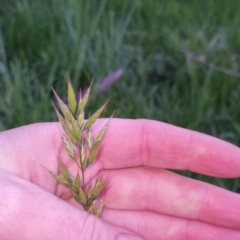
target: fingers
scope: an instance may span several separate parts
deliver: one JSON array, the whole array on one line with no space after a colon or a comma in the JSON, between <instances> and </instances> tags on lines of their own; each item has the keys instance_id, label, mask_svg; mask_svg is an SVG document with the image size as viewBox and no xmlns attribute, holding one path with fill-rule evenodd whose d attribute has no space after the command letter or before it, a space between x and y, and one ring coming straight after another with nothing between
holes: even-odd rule
<instances>
[{"instance_id":1,"label":"fingers","mask_svg":"<svg viewBox=\"0 0 240 240\"><path fill-rule=\"evenodd\" d=\"M110 173L105 173L108 179L105 189L104 201L106 208L122 210L147 210L166 215L175 216L181 218L196 220L224 227L240 229L240 221L239 217L240 213L240 196L237 194L196 180L192 180L166 170L162 170L146 167L121 170L116 170Z\"/></svg>"},{"instance_id":2,"label":"fingers","mask_svg":"<svg viewBox=\"0 0 240 240\"><path fill-rule=\"evenodd\" d=\"M227 228L222 228L217 226L204 223L199 221L189 220L181 218L177 218L165 215L157 214L153 212L145 211L118 210L108 209L104 209L102 218L107 221L141 235L147 239L156 240L160 239L169 240L183 240L187 239L202 240L206 240L227 239L236 240L240 239L240 234L239 230L235 230Z\"/></svg>"},{"instance_id":3,"label":"fingers","mask_svg":"<svg viewBox=\"0 0 240 240\"><path fill-rule=\"evenodd\" d=\"M0 239L4 240L9 239L29 240L56 239L83 239L90 240L105 239L114 240L122 233L127 235L131 233L128 231L105 222L74 207L35 185L15 176L2 171L0 171L0 191L4 197L0 197ZM141 239L134 235L130 235L130 239Z\"/></svg>"},{"instance_id":4,"label":"fingers","mask_svg":"<svg viewBox=\"0 0 240 240\"><path fill-rule=\"evenodd\" d=\"M209 175L223 177L238 177L240 174L240 149L233 145L210 136L196 132L156 121L146 120L132 120L112 119L109 126L106 136L103 141L102 150L99 155L99 158L103 167L109 169L124 168L144 165L163 168L167 168L188 170Z\"/></svg>"},{"instance_id":5,"label":"fingers","mask_svg":"<svg viewBox=\"0 0 240 240\"><path fill-rule=\"evenodd\" d=\"M233 145L215 138L199 133L156 121L144 120L132 120L112 119L101 146L95 165L95 171L97 172L102 169L115 169L146 165L161 168L184 169L214 176L234 178L240 175L240 152L239 148ZM45 169L56 171L58 165L57 160L60 159L69 166L71 160L67 155L60 136L61 128L58 123L47 123L43 124L35 124L0 133L0 146L2 150L0 161L0 167L6 171L11 172L28 180L32 178L34 182L38 181L37 184L46 187L42 180L48 173ZM95 135L107 121L106 119L99 119L94 128ZM46 169L42 168L43 165Z\"/></svg>"}]
</instances>

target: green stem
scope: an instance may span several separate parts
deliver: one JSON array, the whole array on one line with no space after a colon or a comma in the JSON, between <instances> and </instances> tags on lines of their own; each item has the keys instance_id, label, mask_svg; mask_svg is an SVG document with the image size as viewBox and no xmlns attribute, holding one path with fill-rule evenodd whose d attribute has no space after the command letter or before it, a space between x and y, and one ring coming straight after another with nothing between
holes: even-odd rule
<instances>
[{"instance_id":1,"label":"green stem","mask_svg":"<svg viewBox=\"0 0 240 240\"><path fill-rule=\"evenodd\" d=\"M83 146L82 142L81 142L78 147L79 155L79 164L81 164L77 166L80 168L82 176L82 186L84 189L85 184L84 173L84 169L85 171L81 157L81 147Z\"/></svg>"},{"instance_id":2,"label":"green stem","mask_svg":"<svg viewBox=\"0 0 240 240\"><path fill-rule=\"evenodd\" d=\"M83 189L85 185L84 172L84 171L81 167L82 177L82 183Z\"/></svg>"}]
</instances>

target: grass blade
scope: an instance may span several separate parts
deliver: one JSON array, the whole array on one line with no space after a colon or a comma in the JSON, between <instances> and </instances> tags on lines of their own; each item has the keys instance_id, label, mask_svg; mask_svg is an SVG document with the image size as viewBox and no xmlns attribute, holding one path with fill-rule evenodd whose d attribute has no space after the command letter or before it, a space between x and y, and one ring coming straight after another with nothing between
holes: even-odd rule
<instances>
[{"instance_id":1,"label":"grass blade","mask_svg":"<svg viewBox=\"0 0 240 240\"><path fill-rule=\"evenodd\" d=\"M67 92L68 104L70 109L73 114L75 114L77 106L76 98L74 90L70 81L69 76L68 77L68 86L67 90L68 88Z\"/></svg>"},{"instance_id":2,"label":"grass blade","mask_svg":"<svg viewBox=\"0 0 240 240\"><path fill-rule=\"evenodd\" d=\"M76 157L75 152L71 144L65 136L64 134L61 134L62 139L66 150L68 154L72 159L76 161Z\"/></svg>"},{"instance_id":3,"label":"grass blade","mask_svg":"<svg viewBox=\"0 0 240 240\"><path fill-rule=\"evenodd\" d=\"M105 108L109 100L99 109L89 118L85 124L83 129L85 130L91 127L100 116L103 111Z\"/></svg>"},{"instance_id":4,"label":"grass blade","mask_svg":"<svg viewBox=\"0 0 240 240\"><path fill-rule=\"evenodd\" d=\"M88 101L90 92L91 90L92 82L94 81L92 81L86 93L85 93L83 98L81 100L81 97L78 104L76 116L78 117L81 112L83 112L86 105Z\"/></svg>"}]
</instances>

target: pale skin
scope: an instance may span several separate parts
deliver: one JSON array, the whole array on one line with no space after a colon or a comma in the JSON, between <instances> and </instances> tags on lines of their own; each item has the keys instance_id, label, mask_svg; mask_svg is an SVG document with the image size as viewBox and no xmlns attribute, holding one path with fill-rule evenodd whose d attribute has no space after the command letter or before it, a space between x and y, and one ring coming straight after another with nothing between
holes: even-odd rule
<instances>
[{"instance_id":1,"label":"pale skin","mask_svg":"<svg viewBox=\"0 0 240 240\"><path fill-rule=\"evenodd\" d=\"M40 123L22 127L0 133L0 239L36 240L49 239L66 239L73 240L78 239L91 240L95 239L114 240L123 232L125 239L149 239L180 240L193 239L197 240L206 239L240 239L240 195L200 181L181 176L166 169L176 169L189 170L211 176L230 178L240 177L240 148L218 139L196 132L155 121L145 120L130 120L112 119L102 143L101 148L96 160L86 172L86 183L100 175L108 179L103 194L104 208L101 220L87 213L72 199L69 189L57 183L47 170L58 173L58 158L70 169L72 174L76 175L78 169L73 161L67 154L63 146L60 134L62 130L58 123ZM95 134L99 131L107 119L100 119L93 128Z\"/></svg>"}]
</instances>

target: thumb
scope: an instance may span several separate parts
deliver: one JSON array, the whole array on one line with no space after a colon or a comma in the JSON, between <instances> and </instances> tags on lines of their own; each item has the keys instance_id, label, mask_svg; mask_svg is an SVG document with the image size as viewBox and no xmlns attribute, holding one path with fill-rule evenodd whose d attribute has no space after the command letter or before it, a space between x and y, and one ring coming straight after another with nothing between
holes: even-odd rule
<instances>
[{"instance_id":1,"label":"thumb","mask_svg":"<svg viewBox=\"0 0 240 240\"><path fill-rule=\"evenodd\" d=\"M72 206L71 205L39 187L31 183L6 172L0 170L0 191L3 195L0 199L0 239L4 240L7 239L32 240L53 239L66 239L71 240L75 239L94 240L105 239L110 240L117 239L121 240L126 239L143 239L136 236L129 234L129 232L116 226L104 221L77 208Z\"/></svg>"}]
</instances>

